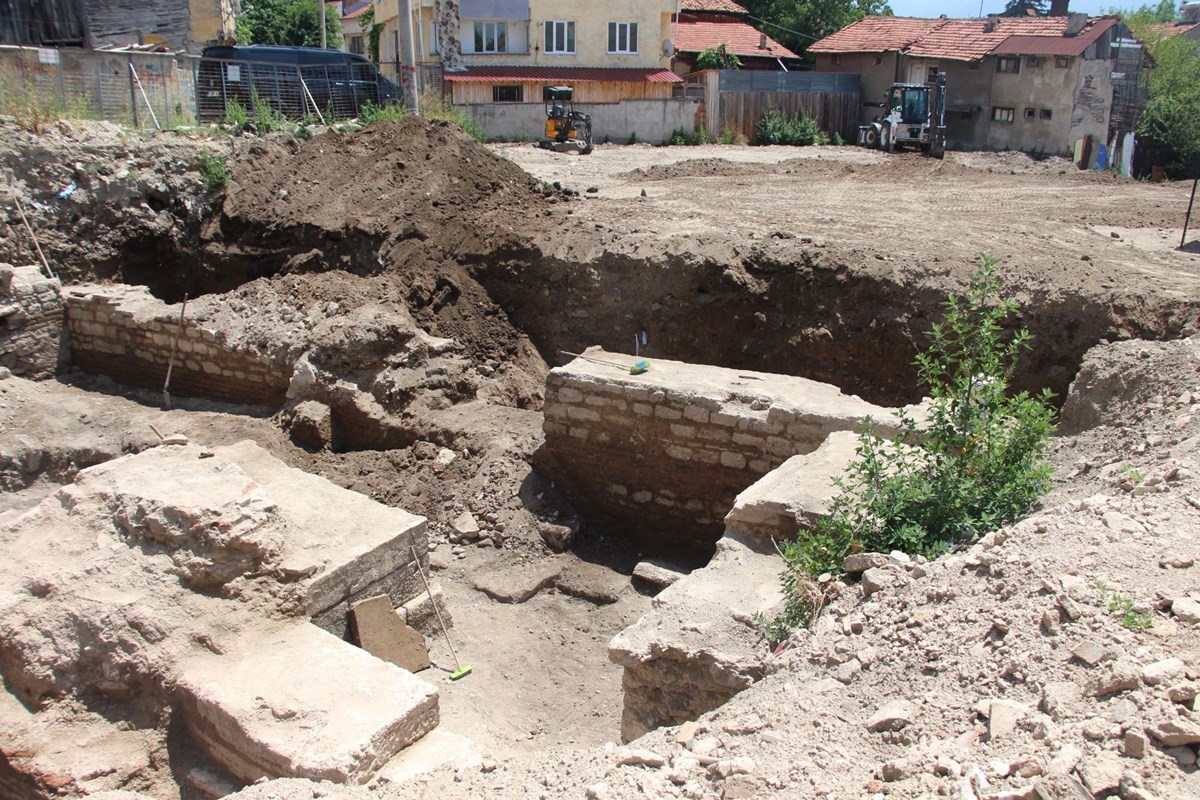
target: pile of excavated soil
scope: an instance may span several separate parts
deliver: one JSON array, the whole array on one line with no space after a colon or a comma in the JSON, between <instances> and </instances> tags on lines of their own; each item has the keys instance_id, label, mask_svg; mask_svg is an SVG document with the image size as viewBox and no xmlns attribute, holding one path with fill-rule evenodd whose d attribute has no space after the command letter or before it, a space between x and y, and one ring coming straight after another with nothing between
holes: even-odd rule
<instances>
[{"instance_id":1,"label":"pile of excavated soil","mask_svg":"<svg viewBox=\"0 0 1200 800\"><path fill-rule=\"evenodd\" d=\"M620 177L636 180L640 179L650 181L678 178L736 176L753 174L768 170L769 166L761 164L737 163L721 158L700 158L676 162L666 165L654 165L644 168L640 167Z\"/></svg>"}]
</instances>

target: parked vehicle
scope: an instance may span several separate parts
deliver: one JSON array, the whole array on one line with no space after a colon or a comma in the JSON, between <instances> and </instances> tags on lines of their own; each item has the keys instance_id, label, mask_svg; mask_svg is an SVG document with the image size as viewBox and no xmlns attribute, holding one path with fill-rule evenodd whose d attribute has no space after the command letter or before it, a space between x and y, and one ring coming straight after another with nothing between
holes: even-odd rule
<instances>
[{"instance_id":1,"label":"parked vehicle","mask_svg":"<svg viewBox=\"0 0 1200 800\"><path fill-rule=\"evenodd\" d=\"M938 158L944 157L946 142L945 110L946 98L946 73L939 72L935 84L893 84L885 93L886 114L876 117L872 124L859 127L859 145L891 151L909 145L918 147Z\"/></svg>"},{"instance_id":2,"label":"parked vehicle","mask_svg":"<svg viewBox=\"0 0 1200 800\"><path fill-rule=\"evenodd\" d=\"M381 105L402 101L402 88L381 75L376 67L363 56L330 49L264 45L208 47L203 51L197 74L198 119L203 123L224 120L233 102L254 113L264 103L275 112L292 119L321 114L327 118L342 119L357 116L366 103Z\"/></svg>"}]
</instances>

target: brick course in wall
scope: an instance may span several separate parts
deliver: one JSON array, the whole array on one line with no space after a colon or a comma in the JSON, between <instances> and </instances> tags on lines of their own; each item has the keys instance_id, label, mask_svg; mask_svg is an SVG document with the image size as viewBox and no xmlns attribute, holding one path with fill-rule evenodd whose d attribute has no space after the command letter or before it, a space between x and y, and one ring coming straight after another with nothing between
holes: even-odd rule
<instances>
[{"instance_id":1,"label":"brick course in wall","mask_svg":"<svg viewBox=\"0 0 1200 800\"><path fill-rule=\"evenodd\" d=\"M173 342L179 330L179 306L167 306L141 287L86 286L70 288L66 294L66 315L73 363L86 371L106 375L122 383L152 389L161 389L167 372ZM197 326L184 319L170 385L172 395L202 397L234 403L277 406L283 403L290 376L261 357L226 345L217 333Z\"/></svg>"},{"instance_id":2,"label":"brick course in wall","mask_svg":"<svg viewBox=\"0 0 1200 800\"><path fill-rule=\"evenodd\" d=\"M800 378L656 360L644 375L630 375L628 370L579 358L548 374L545 407L545 443L535 461L590 520L611 531L629 535L653 549L685 549L708 554L723 531L723 520L738 493L792 456L815 451L832 431L856 429L866 415L877 419L886 433L893 415L890 410L841 393L836 387ZM634 357L589 350L588 356L618 363L633 363Z\"/></svg>"},{"instance_id":3,"label":"brick course in wall","mask_svg":"<svg viewBox=\"0 0 1200 800\"><path fill-rule=\"evenodd\" d=\"M35 266L15 267L0 263L0 365L21 376L41 380L51 378L56 374L60 356L63 320L63 306L60 281L47 277Z\"/></svg>"}]
</instances>

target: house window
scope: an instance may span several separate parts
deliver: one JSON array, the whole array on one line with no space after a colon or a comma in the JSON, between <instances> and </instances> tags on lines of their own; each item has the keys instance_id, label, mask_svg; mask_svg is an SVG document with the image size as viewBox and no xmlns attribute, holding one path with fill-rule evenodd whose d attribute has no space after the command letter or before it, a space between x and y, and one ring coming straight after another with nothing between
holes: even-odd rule
<instances>
[{"instance_id":1,"label":"house window","mask_svg":"<svg viewBox=\"0 0 1200 800\"><path fill-rule=\"evenodd\" d=\"M1012 57L999 57L997 61L997 73L1010 73L1014 74L1019 72L1020 66L1020 59Z\"/></svg>"},{"instance_id":2,"label":"house window","mask_svg":"<svg viewBox=\"0 0 1200 800\"><path fill-rule=\"evenodd\" d=\"M1015 112L1013 108L997 107L992 107L992 120L997 122L1012 123L1015 117Z\"/></svg>"},{"instance_id":3,"label":"house window","mask_svg":"<svg viewBox=\"0 0 1200 800\"><path fill-rule=\"evenodd\" d=\"M1038 68L1042 67L1044 60L1042 57L1036 56L1029 56L1026 60L1027 67L1032 68Z\"/></svg>"},{"instance_id":4,"label":"house window","mask_svg":"<svg viewBox=\"0 0 1200 800\"><path fill-rule=\"evenodd\" d=\"M1049 109L1044 109L1044 108L1040 110L1040 120L1052 120L1052 111Z\"/></svg>"},{"instance_id":5,"label":"house window","mask_svg":"<svg viewBox=\"0 0 1200 800\"><path fill-rule=\"evenodd\" d=\"M474 26L474 53L507 53L507 31L505 22L491 22L475 21Z\"/></svg>"},{"instance_id":6,"label":"house window","mask_svg":"<svg viewBox=\"0 0 1200 800\"><path fill-rule=\"evenodd\" d=\"M1069 67L1070 60L1069 57L1060 57L1055 58L1055 64L1056 68L1064 69Z\"/></svg>"},{"instance_id":7,"label":"house window","mask_svg":"<svg viewBox=\"0 0 1200 800\"><path fill-rule=\"evenodd\" d=\"M523 88L521 85L509 86L498 86L493 86L493 102L499 103L508 102L523 102Z\"/></svg>"},{"instance_id":8,"label":"house window","mask_svg":"<svg viewBox=\"0 0 1200 800\"><path fill-rule=\"evenodd\" d=\"M365 54L364 36L350 36L348 44L349 53L361 55Z\"/></svg>"},{"instance_id":9,"label":"house window","mask_svg":"<svg viewBox=\"0 0 1200 800\"><path fill-rule=\"evenodd\" d=\"M545 42L544 49L546 53L574 54L576 50L575 23L571 21L554 21L548 20L544 22Z\"/></svg>"},{"instance_id":10,"label":"house window","mask_svg":"<svg viewBox=\"0 0 1200 800\"><path fill-rule=\"evenodd\" d=\"M926 83L937 83L938 67L936 66L931 66L927 68L927 72Z\"/></svg>"},{"instance_id":11,"label":"house window","mask_svg":"<svg viewBox=\"0 0 1200 800\"><path fill-rule=\"evenodd\" d=\"M1034 119L1036 116L1036 109L1032 108L1024 108L1024 117L1027 119Z\"/></svg>"},{"instance_id":12,"label":"house window","mask_svg":"<svg viewBox=\"0 0 1200 800\"><path fill-rule=\"evenodd\" d=\"M618 54L636 54L638 50L638 26L637 22L625 23L610 22L608 26L608 52Z\"/></svg>"}]
</instances>

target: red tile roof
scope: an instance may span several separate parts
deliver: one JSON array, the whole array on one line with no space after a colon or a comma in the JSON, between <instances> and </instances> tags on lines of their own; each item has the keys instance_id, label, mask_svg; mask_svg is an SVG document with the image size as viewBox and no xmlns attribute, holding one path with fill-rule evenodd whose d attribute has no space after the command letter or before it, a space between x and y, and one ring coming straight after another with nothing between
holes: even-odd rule
<instances>
[{"instance_id":1,"label":"red tile roof","mask_svg":"<svg viewBox=\"0 0 1200 800\"><path fill-rule=\"evenodd\" d=\"M373 5L369 0L361 0L357 3L348 4L344 7L346 12L342 15L341 19L353 19L359 17Z\"/></svg>"},{"instance_id":2,"label":"red tile roof","mask_svg":"<svg viewBox=\"0 0 1200 800\"><path fill-rule=\"evenodd\" d=\"M943 19L924 19L886 16L868 16L815 43L808 47L809 52L845 53L854 52L878 52L903 50L932 29L947 22Z\"/></svg>"},{"instance_id":3,"label":"red tile roof","mask_svg":"<svg viewBox=\"0 0 1200 800\"><path fill-rule=\"evenodd\" d=\"M444 79L453 82L496 82L500 81L521 82L569 83L592 82L635 82L682 83L683 79L672 71L660 69L612 68L578 68L499 66L475 66L463 72L445 72Z\"/></svg>"},{"instance_id":4,"label":"red tile roof","mask_svg":"<svg viewBox=\"0 0 1200 800\"><path fill-rule=\"evenodd\" d=\"M1114 17L1090 18L1083 32L1073 36L1065 36L1069 17L1002 17L988 30L988 19L950 19L920 20L880 17L867 17L809 47L810 52L872 52L899 51L916 58L975 61L993 53L1055 55L1078 55L1118 22ZM925 29L911 23L925 23Z\"/></svg>"},{"instance_id":5,"label":"red tile roof","mask_svg":"<svg viewBox=\"0 0 1200 800\"><path fill-rule=\"evenodd\" d=\"M732 0L681 0L680 10L684 12L710 12L736 14L744 14L748 13L745 8Z\"/></svg>"},{"instance_id":6,"label":"red tile roof","mask_svg":"<svg viewBox=\"0 0 1200 800\"><path fill-rule=\"evenodd\" d=\"M687 53L696 53L725 43L729 51L739 56L799 59L799 56L769 37L766 38L766 47L761 49L762 33L749 24L739 21L720 22L698 21L681 21L678 25L674 44L677 51Z\"/></svg>"},{"instance_id":7,"label":"red tile roof","mask_svg":"<svg viewBox=\"0 0 1200 800\"><path fill-rule=\"evenodd\" d=\"M1200 23L1196 22L1168 22L1164 23L1158 23L1148 26L1151 34L1155 36L1166 38L1189 32L1198 27Z\"/></svg>"}]
</instances>

